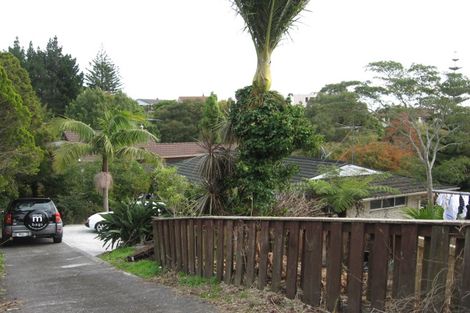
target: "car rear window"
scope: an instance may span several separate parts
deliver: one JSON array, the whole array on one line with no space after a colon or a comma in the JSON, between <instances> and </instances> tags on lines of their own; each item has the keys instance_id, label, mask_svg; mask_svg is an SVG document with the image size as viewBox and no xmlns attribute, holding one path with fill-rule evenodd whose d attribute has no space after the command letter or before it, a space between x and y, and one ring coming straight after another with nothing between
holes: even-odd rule
<instances>
[{"instance_id":1,"label":"car rear window","mask_svg":"<svg viewBox=\"0 0 470 313\"><path fill-rule=\"evenodd\" d=\"M16 201L12 203L11 210L14 211L34 211L36 210L50 213L54 213L55 211L55 207L52 201L50 200L23 200L21 201Z\"/></svg>"}]
</instances>

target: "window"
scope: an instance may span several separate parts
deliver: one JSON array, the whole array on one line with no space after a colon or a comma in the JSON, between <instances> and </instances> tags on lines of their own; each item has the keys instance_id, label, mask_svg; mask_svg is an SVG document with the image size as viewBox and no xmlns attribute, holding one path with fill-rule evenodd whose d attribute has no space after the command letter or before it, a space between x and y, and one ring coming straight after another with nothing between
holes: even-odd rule
<instances>
[{"instance_id":1,"label":"window","mask_svg":"<svg viewBox=\"0 0 470 313\"><path fill-rule=\"evenodd\" d=\"M406 197L402 196L404 197L396 197L370 201L370 209L372 210L386 208L390 208L394 207L405 206L406 204Z\"/></svg>"}]
</instances>

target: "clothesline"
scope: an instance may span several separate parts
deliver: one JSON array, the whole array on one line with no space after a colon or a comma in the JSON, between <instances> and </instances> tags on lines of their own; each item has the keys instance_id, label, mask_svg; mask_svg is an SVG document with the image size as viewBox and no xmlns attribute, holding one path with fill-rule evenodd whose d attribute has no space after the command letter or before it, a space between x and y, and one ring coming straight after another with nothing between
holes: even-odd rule
<instances>
[{"instance_id":1,"label":"clothesline","mask_svg":"<svg viewBox=\"0 0 470 313\"><path fill-rule=\"evenodd\" d=\"M450 194L465 195L469 195L470 197L470 192L455 191L443 190L433 190L434 193Z\"/></svg>"}]
</instances>

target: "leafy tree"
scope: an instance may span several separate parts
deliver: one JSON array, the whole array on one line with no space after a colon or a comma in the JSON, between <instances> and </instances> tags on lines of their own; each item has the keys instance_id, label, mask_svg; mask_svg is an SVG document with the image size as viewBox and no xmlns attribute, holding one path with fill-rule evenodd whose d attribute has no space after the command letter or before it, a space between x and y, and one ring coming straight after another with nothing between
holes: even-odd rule
<instances>
[{"instance_id":1,"label":"leafy tree","mask_svg":"<svg viewBox=\"0 0 470 313\"><path fill-rule=\"evenodd\" d=\"M63 54L62 49L59 45L57 37L49 39L45 51L38 48L35 50L31 42L23 60L22 48L20 48L18 39L16 39L13 48L9 48L20 60L22 64L29 74L33 88L43 104L54 114L64 114L66 105L71 101L76 98L82 88L83 80L83 75L80 71L76 59L69 54Z\"/></svg>"},{"instance_id":2,"label":"leafy tree","mask_svg":"<svg viewBox=\"0 0 470 313\"><path fill-rule=\"evenodd\" d=\"M154 160L156 156L144 149L134 146L135 144L148 142L150 140L158 140L155 136L137 125L142 119L127 112L123 111L119 112L107 111L99 122L99 130L94 130L83 122L65 118L56 119L54 126L60 131L71 131L78 134L80 142L68 142L61 145L54 153L54 165L57 170L62 170L71 163L76 162L83 156L94 155L101 157L101 172L95 176L95 183L97 190L101 191L103 195L103 207L106 211L110 210L108 201L109 189L112 183L112 177L109 171L109 164L115 157L129 160L136 159L147 159Z\"/></svg>"},{"instance_id":3,"label":"leafy tree","mask_svg":"<svg viewBox=\"0 0 470 313\"><path fill-rule=\"evenodd\" d=\"M89 64L91 68L88 68L87 71L88 72L85 76L85 80L88 87L93 88L100 88L101 90L113 93L118 91L122 88L122 83L120 79L119 68L114 64L105 51L101 49L93 60Z\"/></svg>"},{"instance_id":4,"label":"leafy tree","mask_svg":"<svg viewBox=\"0 0 470 313\"><path fill-rule=\"evenodd\" d=\"M222 122L224 118L217 101L217 97L213 92L206 100L204 104L202 118L200 123L200 127L201 131L203 137L210 137L213 143L220 143L220 137L217 129L220 128Z\"/></svg>"},{"instance_id":5,"label":"leafy tree","mask_svg":"<svg viewBox=\"0 0 470 313\"><path fill-rule=\"evenodd\" d=\"M271 85L271 75L270 66L272 53L281 40L288 32L300 12L304 10L309 1L307 0L300 0L296 1L284 0L273 1L267 0L233 0L237 12L241 15L245 22L246 28L252 38L257 54L257 67L253 82L253 86L256 92L262 93L268 91Z\"/></svg>"},{"instance_id":6,"label":"leafy tree","mask_svg":"<svg viewBox=\"0 0 470 313\"><path fill-rule=\"evenodd\" d=\"M161 201L165 203L167 209L172 212L173 216L183 216L194 215L194 209L195 205L193 199L194 191L191 185L184 176L178 175L175 167L157 167L152 174L152 183L154 192Z\"/></svg>"},{"instance_id":7,"label":"leafy tree","mask_svg":"<svg viewBox=\"0 0 470 313\"><path fill-rule=\"evenodd\" d=\"M29 175L34 174L38 171L39 163L42 157L42 152L40 148L36 146L34 138L30 130L31 124L31 114L28 109L23 103L22 99L8 75L2 64L0 62L0 126L0 161L0 195L4 203L9 196L16 196L18 192L18 187L16 177L19 175Z\"/></svg>"},{"instance_id":8,"label":"leafy tree","mask_svg":"<svg viewBox=\"0 0 470 313\"><path fill-rule=\"evenodd\" d=\"M414 155L411 151L404 149L385 141L376 141L368 143L356 145L349 148L341 155L339 159L344 161L353 160L355 164L376 169L388 171L394 171L396 172L405 167L406 160Z\"/></svg>"},{"instance_id":9,"label":"leafy tree","mask_svg":"<svg viewBox=\"0 0 470 313\"><path fill-rule=\"evenodd\" d=\"M126 96L123 92L119 91L114 94L111 94L97 88L91 89L84 89L77 98L68 105L66 109L66 115L67 117L81 121L89 125L93 128L99 128L99 120L103 118L105 112L112 110L119 111L127 111L135 114L139 114L143 116L143 111L136 101ZM144 125L147 121L143 121Z\"/></svg>"},{"instance_id":10,"label":"leafy tree","mask_svg":"<svg viewBox=\"0 0 470 313\"><path fill-rule=\"evenodd\" d=\"M191 142L196 141L199 136L199 125L202 117L203 107L203 102L187 101L180 102L174 101L161 101L156 107L152 117L157 120L157 125L159 132L161 135L161 142Z\"/></svg>"},{"instance_id":11,"label":"leafy tree","mask_svg":"<svg viewBox=\"0 0 470 313\"><path fill-rule=\"evenodd\" d=\"M21 65L19 60L11 53L4 53L0 52L0 63L7 73L8 77L12 82L15 89L21 98L23 104L31 114L31 123L30 130L37 130L42 127L42 123L44 118L44 110L31 85L31 82L29 78L28 73Z\"/></svg>"},{"instance_id":12,"label":"leafy tree","mask_svg":"<svg viewBox=\"0 0 470 313\"><path fill-rule=\"evenodd\" d=\"M379 122L369 111L366 103L360 101L360 95L355 92L354 88L360 86L360 82L354 81L349 81L336 84L331 84L327 85L320 90L317 95L309 100L306 107L306 115L316 127L319 133L324 136L327 141L341 141L348 136L353 136L360 132L362 133L371 132L380 135L382 131Z\"/></svg>"},{"instance_id":13,"label":"leafy tree","mask_svg":"<svg viewBox=\"0 0 470 313\"><path fill-rule=\"evenodd\" d=\"M435 168L434 174L438 181L449 184L458 185L464 188L470 188L470 157L464 156L460 156L455 158L444 161Z\"/></svg>"},{"instance_id":14,"label":"leafy tree","mask_svg":"<svg viewBox=\"0 0 470 313\"><path fill-rule=\"evenodd\" d=\"M448 140L452 135L458 131L458 127L451 117L460 110L459 105L465 98L465 94L470 94L470 89L465 89L456 94L455 89L461 88L461 81L454 90L452 80L446 79L441 76L435 67L413 63L408 69L398 62L388 61L369 63L368 69L378 75L375 79L376 83L370 83L362 89L364 95L384 108L399 107L399 109L391 110L392 113L400 112L400 119L402 123L401 132L412 146L426 170L427 196L428 204L433 202L433 171L439 152L456 143Z\"/></svg>"}]
</instances>

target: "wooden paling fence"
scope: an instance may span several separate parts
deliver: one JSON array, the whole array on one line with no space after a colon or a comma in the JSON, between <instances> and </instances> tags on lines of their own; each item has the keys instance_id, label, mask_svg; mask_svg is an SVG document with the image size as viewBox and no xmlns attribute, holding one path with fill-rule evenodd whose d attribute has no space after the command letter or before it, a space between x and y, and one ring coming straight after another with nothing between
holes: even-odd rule
<instances>
[{"instance_id":1,"label":"wooden paling fence","mask_svg":"<svg viewBox=\"0 0 470 313\"><path fill-rule=\"evenodd\" d=\"M326 218L208 217L190 218L156 218L153 222L156 261L164 267L190 274L216 278L228 284L242 285L282 292L289 298L298 297L307 304L324 307L330 311L356 312L383 311L394 306L404 313L424 303L443 312L470 312L470 223L466 222Z\"/></svg>"}]
</instances>

